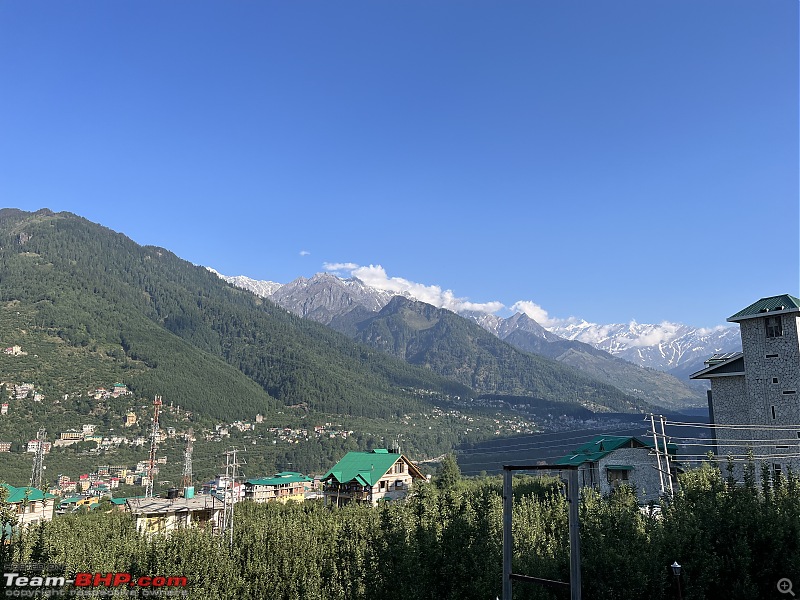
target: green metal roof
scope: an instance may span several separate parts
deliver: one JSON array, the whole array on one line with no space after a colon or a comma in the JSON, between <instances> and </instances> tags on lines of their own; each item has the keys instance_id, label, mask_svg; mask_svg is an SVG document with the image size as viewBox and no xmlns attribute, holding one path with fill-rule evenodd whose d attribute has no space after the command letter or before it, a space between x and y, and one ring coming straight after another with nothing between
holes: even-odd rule
<instances>
[{"instance_id":1,"label":"green metal roof","mask_svg":"<svg viewBox=\"0 0 800 600\"><path fill-rule=\"evenodd\" d=\"M293 472L281 472L270 478L255 479L251 479L246 482L252 485L263 486L272 486L292 483L311 482L312 479L299 473Z\"/></svg>"},{"instance_id":2,"label":"green metal roof","mask_svg":"<svg viewBox=\"0 0 800 600\"><path fill-rule=\"evenodd\" d=\"M333 467L322 477L323 481L333 476L339 483L346 483L354 480L360 484L370 487L376 484L381 477L387 472L402 455L389 452L385 449L377 449L370 452L361 452L353 451L349 452Z\"/></svg>"},{"instance_id":3,"label":"green metal roof","mask_svg":"<svg viewBox=\"0 0 800 600\"><path fill-rule=\"evenodd\" d=\"M54 497L53 495L43 493L41 490L31 487L20 487L18 488L4 483L0 485L8 490L8 496L6 501L10 503L17 503L25 501L26 499L30 501L41 500Z\"/></svg>"},{"instance_id":4,"label":"green metal roof","mask_svg":"<svg viewBox=\"0 0 800 600\"><path fill-rule=\"evenodd\" d=\"M757 316L763 316L770 312L782 310L787 311L800 310L800 299L790 295L785 294L761 299L733 315L726 320L731 321L736 321Z\"/></svg>"},{"instance_id":5,"label":"green metal roof","mask_svg":"<svg viewBox=\"0 0 800 600\"><path fill-rule=\"evenodd\" d=\"M587 462L596 462L608 455L615 450L625 446L653 448L653 443L634 436L617 436L608 435L604 436L597 436L567 455L555 461L554 465L564 465L577 466ZM676 444L668 444L668 451L673 455L677 450ZM625 468L617 466L613 468Z\"/></svg>"}]
</instances>

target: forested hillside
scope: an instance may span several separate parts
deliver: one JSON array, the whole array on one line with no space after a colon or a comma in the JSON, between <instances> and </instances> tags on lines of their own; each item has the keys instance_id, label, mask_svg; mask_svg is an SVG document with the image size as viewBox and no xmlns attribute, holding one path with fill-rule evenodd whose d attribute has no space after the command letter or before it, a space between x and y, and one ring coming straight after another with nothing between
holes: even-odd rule
<instances>
[{"instance_id":1,"label":"forested hillside","mask_svg":"<svg viewBox=\"0 0 800 600\"><path fill-rule=\"evenodd\" d=\"M0 301L3 312L2 344L39 348L22 361L3 363L8 375L34 377L51 394L70 393L80 380L114 377L123 380L137 396L148 397L159 394L191 410L229 418L273 411L284 405L301 405L310 410L383 418L421 407L420 391L469 396L469 388L369 349L323 326L303 320L250 293L229 286L207 270L184 261L165 249L139 246L126 237L67 212L56 214L43 210L33 214L7 208L0 211ZM79 379L75 369L84 369Z\"/></svg>"},{"instance_id":2,"label":"forested hillside","mask_svg":"<svg viewBox=\"0 0 800 600\"><path fill-rule=\"evenodd\" d=\"M476 324L449 311L397 295L375 316L364 321L358 325L357 339L373 347L414 364L428 368L439 374L468 386L480 393L493 394L522 395L551 400L572 401L597 410L611 410L621 412L642 411L648 409L648 403L624 393L612 385L590 378L577 370L540 356L524 352L499 339Z\"/></svg>"}]
</instances>

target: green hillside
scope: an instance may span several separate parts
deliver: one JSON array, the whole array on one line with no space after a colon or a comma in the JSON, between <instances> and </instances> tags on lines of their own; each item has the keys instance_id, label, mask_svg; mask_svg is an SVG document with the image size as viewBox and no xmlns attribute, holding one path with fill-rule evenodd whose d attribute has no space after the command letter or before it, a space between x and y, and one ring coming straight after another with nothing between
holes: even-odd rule
<instances>
[{"instance_id":1,"label":"green hillside","mask_svg":"<svg viewBox=\"0 0 800 600\"><path fill-rule=\"evenodd\" d=\"M476 324L453 313L424 303L397 296L375 316L359 324L357 339L375 348L468 386L480 393L493 394L521 395L559 401L577 401L595 410L610 410L622 412L645 410L649 405L635 397L628 395L611 385L597 381L569 367L543 357L521 351L486 331Z\"/></svg>"},{"instance_id":2,"label":"green hillside","mask_svg":"<svg viewBox=\"0 0 800 600\"><path fill-rule=\"evenodd\" d=\"M470 395L469 388L375 351L325 327L294 316L264 300L229 285L204 268L195 266L160 248L139 246L125 236L68 213L53 213L46 210L30 213L5 208L0 211L0 346L20 345L27 355L2 358L3 378L18 381L30 378L49 395L78 392L88 385L109 385L119 380L141 398L158 394L187 409L218 418L252 417L256 412L267 413L287 405L300 405L312 411L382 418L420 408L419 389L440 394Z\"/></svg>"}]
</instances>

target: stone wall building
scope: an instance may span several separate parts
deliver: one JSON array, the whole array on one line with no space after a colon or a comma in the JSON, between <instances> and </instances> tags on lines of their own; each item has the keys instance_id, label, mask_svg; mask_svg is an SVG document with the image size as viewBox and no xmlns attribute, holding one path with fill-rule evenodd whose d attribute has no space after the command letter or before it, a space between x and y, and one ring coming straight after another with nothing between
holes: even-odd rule
<instances>
[{"instance_id":1,"label":"stone wall building","mask_svg":"<svg viewBox=\"0 0 800 600\"><path fill-rule=\"evenodd\" d=\"M654 447L651 442L632 436L601 435L594 438L565 456L555 461L555 465L578 466L578 482L581 487L591 487L605 496L621 485L627 485L634 489L641 505L658 501L662 494L662 482L666 493L669 489L669 480L667 480L665 459L662 453L662 465L660 470ZM673 484L673 489L678 488L674 464L671 459ZM673 460L676 448L672 443L666 448Z\"/></svg>"},{"instance_id":2,"label":"stone wall building","mask_svg":"<svg viewBox=\"0 0 800 600\"><path fill-rule=\"evenodd\" d=\"M786 294L761 299L726 319L739 324L743 351L738 353L716 354L706 361L706 368L691 375L691 379L708 379L712 383L709 395L709 413L715 436L717 455L721 457L732 456L735 462L735 475L740 481L743 475L742 467L751 451L756 463L756 478L760 477L760 465L767 464L772 472L786 473L789 468L800 474L800 400L797 395L800 388L800 299Z\"/></svg>"}]
</instances>

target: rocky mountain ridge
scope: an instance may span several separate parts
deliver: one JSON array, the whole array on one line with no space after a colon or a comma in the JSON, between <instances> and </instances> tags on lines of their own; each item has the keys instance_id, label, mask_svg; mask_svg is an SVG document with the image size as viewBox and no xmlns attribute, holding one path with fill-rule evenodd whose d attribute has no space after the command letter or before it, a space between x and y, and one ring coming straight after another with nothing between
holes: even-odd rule
<instances>
[{"instance_id":1,"label":"rocky mountain ridge","mask_svg":"<svg viewBox=\"0 0 800 600\"><path fill-rule=\"evenodd\" d=\"M471 319L501 339L505 339L517 331L526 331L551 342L565 340L581 342L638 365L668 372L677 369L686 370L686 365L699 365L714 352L738 350L741 344L737 327L721 326L711 328L697 328L678 323L641 324L634 321L626 324L598 324L576 319L568 319L546 328L521 312L506 318L497 315L471 311L460 311L460 315ZM287 284L261 281L241 276L231 277L221 275L226 281L270 299L298 315L327 324L360 306L370 312L376 312L383 308L396 293L371 287L356 278L344 279L328 273L319 273L308 279L299 278Z\"/></svg>"},{"instance_id":2,"label":"rocky mountain ridge","mask_svg":"<svg viewBox=\"0 0 800 600\"><path fill-rule=\"evenodd\" d=\"M558 335L559 329L546 328L524 313L517 313L507 318L475 311L462 311L458 315L473 321L498 338L521 350L540 355L577 368L597 379L616 386L631 394L642 394L669 405L679 399L701 404L704 396L704 386L688 386L663 372L671 366L667 360L654 360L671 349L663 341L660 348L641 345L641 338L623 336L624 327L600 326L617 335L604 347L584 341L592 338L590 324L583 323L582 327L569 330L574 339ZM293 313L327 325L352 337L358 337L362 329L360 325L385 308L396 294L369 286L357 278L344 279L329 273L319 273L310 278L300 278L282 286L241 277L224 279L233 284L258 294L260 289L276 289L272 293L261 294ZM705 346L696 344L689 349L691 328L683 326L681 346L671 351L679 359L675 362L685 369L689 358L698 357L699 366L690 365L691 372L702 367L702 361L718 349L710 335ZM642 335L654 336L652 325L650 329L642 328ZM602 342L609 337L596 336ZM410 294L404 293L405 298L413 299Z\"/></svg>"}]
</instances>

